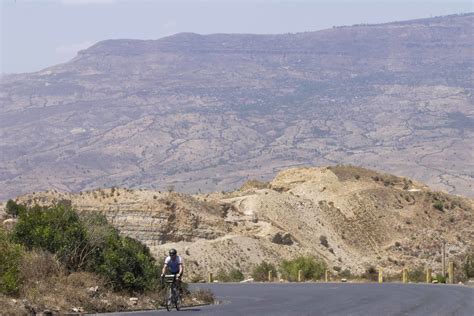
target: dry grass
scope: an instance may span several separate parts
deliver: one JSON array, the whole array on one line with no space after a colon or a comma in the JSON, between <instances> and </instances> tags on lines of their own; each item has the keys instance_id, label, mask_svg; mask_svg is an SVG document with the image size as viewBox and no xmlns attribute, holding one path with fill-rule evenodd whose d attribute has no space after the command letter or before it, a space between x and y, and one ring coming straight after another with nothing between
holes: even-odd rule
<instances>
[{"instance_id":1,"label":"dry grass","mask_svg":"<svg viewBox=\"0 0 474 316\"><path fill-rule=\"evenodd\" d=\"M114 293L106 287L106 282L93 273L81 272L68 273L53 255L47 252L35 250L26 253L20 267L20 275L22 282L18 298L4 296L0 296L1 315L22 315L42 312L48 310L59 314L73 312L75 307L81 311L94 312L121 311L133 309L152 309L156 307L154 299L149 295L144 295L140 297L137 305L133 305L129 300L130 296L126 293Z\"/></svg>"},{"instance_id":2,"label":"dry grass","mask_svg":"<svg viewBox=\"0 0 474 316\"><path fill-rule=\"evenodd\" d=\"M59 261L50 253L45 251L39 250L34 250L26 253L22 261L20 269L21 279L28 284L29 284L52 277L61 275L66 274L62 267Z\"/></svg>"},{"instance_id":3,"label":"dry grass","mask_svg":"<svg viewBox=\"0 0 474 316\"><path fill-rule=\"evenodd\" d=\"M360 167L349 165L339 165L335 166L331 166L327 168L332 171L337 176L340 181L354 180L365 179L371 179L375 177L380 177L381 174L371 170Z\"/></svg>"},{"instance_id":4,"label":"dry grass","mask_svg":"<svg viewBox=\"0 0 474 316\"><path fill-rule=\"evenodd\" d=\"M208 289L199 289L196 291L191 293L190 297L191 301L196 303L197 304L212 304L215 302L215 298L213 292Z\"/></svg>"},{"instance_id":5,"label":"dry grass","mask_svg":"<svg viewBox=\"0 0 474 316\"><path fill-rule=\"evenodd\" d=\"M252 179L245 182L239 189L240 191L244 191L254 189L262 189L269 188L269 184L268 182L264 182L257 180Z\"/></svg>"},{"instance_id":6,"label":"dry grass","mask_svg":"<svg viewBox=\"0 0 474 316\"><path fill-rule=\"evenodd\" d=\"M22 297L26 298L34 311L37 312L48 310L61 313L68 312L72 312L73 308L77 308L81 311L88 312L102 312L156 309L161 301L161 293L149 293L141 295L132 295L128 293L119 293L113 292L107 288L104 281L96 275L88 272L76 272L68 275L61 274L33 282L30 282L28 287L22 289ZM129 298L133 296L139 298L137 305L133 305Z\"/></svg>"},{"instance_id":7,"label":"dry grass","mask_svg":"<svg viewBox=\"0 0 474 316\"><path fill-rule=\"evenodd\" d=\"M47 252L41 251L33 251L27 253L21 265L21 275L23 282L18 298L0 295L0 304L2 308L0 315L22 315L38 313L48 310L54 313L61 314L72 312L76 309L82 312L103 312L158 309L163 300L163 293L159 291L143 294L132 295L128 293L116 293L107 288L105 281L93 273L83 272L68 273L63 269L54 256ZM212 292L203 290L185 294L185 305L192 305L214 303L214 298ZM131 295L138 298L138 302L135 306L130 300Z\"/></svg>"},{"instance_id":8,"label":"dry grass","mask_svg":"<svg viewBox=\"0 0 474 316\"><path fill-rule=\"evenodd\" d=\"M0 294L0 304L1 308L0 315L16 316L19 315L26 315L30 314L29 310L25 308L20 299L7 296Z\"/></svg>"}]
</instances>

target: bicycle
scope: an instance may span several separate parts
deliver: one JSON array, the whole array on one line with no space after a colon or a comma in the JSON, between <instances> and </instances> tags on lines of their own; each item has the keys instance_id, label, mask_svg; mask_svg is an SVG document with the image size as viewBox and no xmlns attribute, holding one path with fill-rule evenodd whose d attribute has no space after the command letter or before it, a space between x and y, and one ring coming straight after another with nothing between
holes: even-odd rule
<instances>
[{"instance_id":1,"label":"bicycle","mask_svg":"<svg viewBox=\"0 0 474 316\"><path fill-rule=\"evenodd\" d=\"M176 274L172 274L170 275L166 275L162 278L162 282L164 281L167 286L165 297L164 305L168 311L171 311L173 307L174 306L178 312L181 309L181 305L182 299L180 291L178 287L177 280L177 276Z\"/></svg>"}]
</instances>

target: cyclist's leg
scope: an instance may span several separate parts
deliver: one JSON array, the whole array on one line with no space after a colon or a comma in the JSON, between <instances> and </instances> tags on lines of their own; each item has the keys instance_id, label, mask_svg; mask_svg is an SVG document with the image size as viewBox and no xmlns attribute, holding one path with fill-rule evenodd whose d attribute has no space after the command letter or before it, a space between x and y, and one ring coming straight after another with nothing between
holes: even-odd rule
<instances>
[{"instance_id":1,"label":"cyclist's leg","mask_svg":"<svg viewBox=\"0 0 474 316\"><path fill-rule=\"evenodd\" d=\"M177 288L179 294L182 294L181 283L181 278L177 276L179 272L173 272L171 273L175 275L176 288Z\"/></svg>"}]
</instances>

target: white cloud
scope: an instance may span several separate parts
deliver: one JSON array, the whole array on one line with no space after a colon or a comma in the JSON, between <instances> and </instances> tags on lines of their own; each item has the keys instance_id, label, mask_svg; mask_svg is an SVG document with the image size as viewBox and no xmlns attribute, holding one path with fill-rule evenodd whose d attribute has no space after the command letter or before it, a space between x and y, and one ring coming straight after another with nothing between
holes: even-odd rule
<instances>
[{"instance_id":1,"label":"white cloud","mask_svg":"<svg viewBox=\"0 0 474 316\"><path fill-rule=\"evenodd\" d=\"M56 53L60 54L64 56L70 56L72 57L76 55L78 51L89 47L95 44L91 41L84 41L84 42L68 44L61 45L55 48Z\"/></svg>"}]
</instances>

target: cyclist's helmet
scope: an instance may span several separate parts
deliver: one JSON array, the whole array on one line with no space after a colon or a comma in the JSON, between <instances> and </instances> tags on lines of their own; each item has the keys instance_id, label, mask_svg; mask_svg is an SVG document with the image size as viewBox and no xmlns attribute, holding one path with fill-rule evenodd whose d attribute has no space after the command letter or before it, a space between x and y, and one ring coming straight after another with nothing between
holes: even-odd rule
<instances>
[{"instance_id":1,"label":"cyclist's helmet","mask_svg":"<svg viewBox=\"0 0 474 316\"><path fill-rule=\"evenodd\" d=\"M169 251L169 255L172 256L176 255L177 253L176 249L172 249Z\"/></svg>"}]
</instances>

